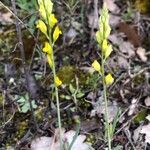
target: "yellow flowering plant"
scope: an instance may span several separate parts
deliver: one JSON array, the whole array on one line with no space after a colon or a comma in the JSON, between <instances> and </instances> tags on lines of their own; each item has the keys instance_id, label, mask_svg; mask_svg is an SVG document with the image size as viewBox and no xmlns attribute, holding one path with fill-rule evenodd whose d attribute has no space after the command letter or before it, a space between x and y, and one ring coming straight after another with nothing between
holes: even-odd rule
<instances>
[{"instance_id":1,"label":"yellow flowering plant","mask_svg":"<svg viewBox=\"0 0 150 150\"><path fill-rule=\"evenodd\" d=\"M47 40L46 42L45 40L44 48L43 46L42 50L45 54L47 59L47 61L49 65L52 70L53 74L53 77L55 89L55 94L57 106L57 110L58 124L60 132L60 143L62 146L62 140L61 123L60 110L59 103L59 99L58 88L62 83L62 82L56 74L55 63L55 59L53 49L53 47L56 41L62 33L58 25L57 24L58 21L55 16L52 12L53 8L53 4L51 0L38 0L39 9L39 13L41 18L37 21L37 25L36 27L46 36Z\"/></svg>"},{"instance_id":2,"label":"yellow flowering plant","mask_svg":"<svg viewBox=\"0 0 150 150\"><path fill-rule=\"evenodd\" d=\"M96 33L96 39L98 43L98 45L101 49L101 63L100 63L96 60L92 63L92 67L96 70L94 71L98 71L98 72L102 78L103 90L103 96L105 103L105 125L106 133L108 144L108 149L111 150L111 141L114 129L112 130L113 123L110 123L109 120L108 106L107 93L107 86L110 86L114 81L114 79L110 73L108 73L105 77L105 69L104 69L106 61L109 57L113 50L111 44L109 44L108 39L109 34L110 36L111 28L109 24L109 17L108 10L105 3L104 3L103 7L100 13L101 15L99 19L99 29Z\"/></svg>"}]
</instances>

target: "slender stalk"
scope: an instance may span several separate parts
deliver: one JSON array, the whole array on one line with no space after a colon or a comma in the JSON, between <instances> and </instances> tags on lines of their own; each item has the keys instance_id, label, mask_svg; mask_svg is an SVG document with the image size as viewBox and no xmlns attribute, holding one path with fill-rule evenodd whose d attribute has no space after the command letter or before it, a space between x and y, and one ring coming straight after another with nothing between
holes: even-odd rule
<instances>
[{"instance_id":1,"label":"slender stalk","mask_svg":"<svg viewBox=\"0 0 150 150\"><path fill-rule=\"evenodd\" d=\"M58 89L56 85L54 82L55 89L56 102L57 110L58 123L60 135L60 147L62 150L62 134L61 123L60 108L59 103L60 105L59 100L59 96ZM53 65L52 69L53 75L53 79L54 81L55 82L56 75L56 71L55 66L54 55L52 51L52 57Z\"/></svg>"},{"instance_id":2,"label":"slender stalk","mask_svg":"<svg viewBox=\"0 0 150 150\"><path fill-rule=\"evenodd\" d=\"M105 73L104 62L105 64L103 53L102 51L102 58L101 62L102 70L101 68L102 76L103 90L103 96L105 104L105 114L106 128L107 132L106 130L107 133L108 143L108 149L111 150L111 140L110 129L109 120L108 107L107 92L107 90L105 80Z\"/></svg>"},{"instance_id":3,"label":"slender stalk","mask_svg":"<svg viewBox=\"0 0 150 150\"><path fill-rule=\"evenodd\" d=\"M52 49L52 57L51 55L52 61L53 66L52 64L52 66L53 78L55 90L56 102L57 112L58 124L60 135L60 149L62 149L62 144L63 146L62 141L62 136L61 121L60 108L59 103L60 105L59 100L59 95L57 85L55 84L56 74L56 69L54 55L53 47L52 38L52 29L50 27L48 15L47 9L45 9L46 11L46 17L48 25L48 34L49 38L48 36L49 40L49 44L51 45ZM44 6L46 8L44 1L43 0Z\"/></svg>"}]
</instances>

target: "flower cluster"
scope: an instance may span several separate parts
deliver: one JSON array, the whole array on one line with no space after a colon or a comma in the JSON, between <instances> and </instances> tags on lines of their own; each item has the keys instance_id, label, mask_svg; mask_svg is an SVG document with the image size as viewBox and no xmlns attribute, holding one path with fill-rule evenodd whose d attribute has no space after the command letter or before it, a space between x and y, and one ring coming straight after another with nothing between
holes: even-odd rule
<instances>
[{"instance_id":1,"label":"flower cluster","mask_svg":"<svg viewBox=\"0 0 150 150\"><path fill-rule=\"evenodd\" d=\"M111 44L108 44L108 37L110 34L111 29L109 23L109 17L108 10L106 6L106 4L104 4L99 21L99 25L100 29L96 32L96 39L100 48L101 48L101 56L104 61L102 62L105 63L105 61L110 55L112 51L113 51L112 46ZM114 80L111 74L109 72L107 76L106 74L105 81L106 85L109 85L113 83L114 81ZM93 64L92 62L92 67L97 71L100 73L101 71L101 67L98 61L96 60L94 60Z\"/></svg>"},{"instance_id":2,"label":"flower cluster","mask_svg":"<svg viewBox=\"0 0 150 150\"><path fill-rule=\"evenodd\" d=\"M39 12L41 17L42 18L37 21L37 28L46 36L47 40L45 43L44 48L42 49L45 54L46 54L48 64L53 71L54 64L53 47L56 41L62 33L57 24L58 21L55 16L52 12L53 8L53 2L52 4L51 0L38 0L39 8ZM56 86L58 86L62 84L61 80L56 76L54 77Z\"/></svg>"}]
</instances>

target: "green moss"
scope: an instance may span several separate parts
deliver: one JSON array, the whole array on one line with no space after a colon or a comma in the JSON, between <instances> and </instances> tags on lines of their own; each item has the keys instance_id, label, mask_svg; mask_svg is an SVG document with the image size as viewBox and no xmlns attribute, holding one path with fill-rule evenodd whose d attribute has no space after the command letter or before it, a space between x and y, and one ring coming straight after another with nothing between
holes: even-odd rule
<instances>
[{"instance_id":1,"label":"green moss","mask_svg":"<svg viewBox=\"0 0 150 150\"><path fill-rule=\"evenodd\" d=\"M134 119L134 123L141 123L139 122L144 121L147 115L147 110L145 109L141 111L136 115L136 117Z\"/></svg>"}]
</instances>

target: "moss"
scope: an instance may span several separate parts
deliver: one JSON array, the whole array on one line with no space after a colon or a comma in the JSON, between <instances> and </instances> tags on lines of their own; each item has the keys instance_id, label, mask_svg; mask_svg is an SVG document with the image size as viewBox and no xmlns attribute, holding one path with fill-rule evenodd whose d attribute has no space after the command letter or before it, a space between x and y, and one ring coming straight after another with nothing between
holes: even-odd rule
<instances>
[{"instance_id":1,"label":"moss","mask_svg":"<svg viewBox=\"0 0 150 150\"><path fill-rule=\"evenodd\" d=\"M83 86L87 84L89 74L88 73L84 73L83 71L79 69L74 66L64 66L61 68L60 69L57 74L59 78L60 78L63 83L64 84L69 85L71 82L74 86L76 82L75 83L75 78L76 76L79 80L80 87L81 86Z\"/></svg>"},{"instance_id":2,"label":"moss","mask_svg":"<svg viewBox=\"0 0 150 150\"><path fill-rule=\"evenodd\" d=\"M136 117L134 119L134 123L141 123L139 122L144 121L147 115L147 110L145 109L141 111L136 115Z\"/></svg>"}]
</instances>

